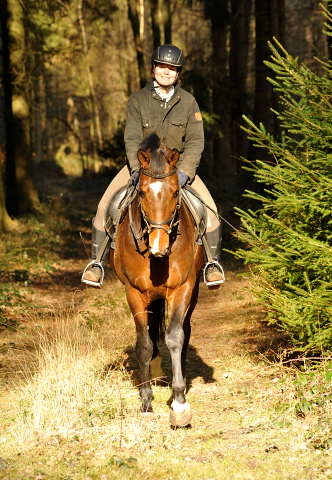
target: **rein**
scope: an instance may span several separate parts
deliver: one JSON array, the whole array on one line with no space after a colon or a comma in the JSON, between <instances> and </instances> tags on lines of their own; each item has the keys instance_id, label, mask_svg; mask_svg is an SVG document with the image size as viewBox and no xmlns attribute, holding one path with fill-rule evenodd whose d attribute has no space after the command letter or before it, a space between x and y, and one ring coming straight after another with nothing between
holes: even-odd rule
<instances>
[{"instance_id":1,"label":"rein","mask_svg":"<svg viewBox=\"0 0 332 480\"><path fill-rule=\"evenodd\" d=\"M170 216L165 220L161 222L157 222L149 217L144 210L142 204L141 197L139 203L140 207L142 216L146 226L142 232L141 237L135 232L133 223L132 214L131 203L129 206L129 216L131 228L133 234L136 240L140 241L144 243L142 239L146 233L149 234L158 229L162 229L169 235L171 232L173 227L177 225L180 220L175 221L176 214L179 212L181 205L182 197L181 190L179 187L179 193L177 202L174 210ZM160 179L168 177L174 175L177 171L176 166L172 171L162 174L153 174L141 168L140 172L149 177L156 179ZM169 228L164 227L167 224L169 224Z\"/></svg>"},{"instance_id":2,"label":"rein","mask_svg":"<svg viewBox=\"0 0 332 480\"><path fill-rule=\"evenodd\" d=\"M171 176L175 173L176 173L177 169L176 166L173 170L167 173L161 174L153 174L141 168L140 171L140 172L149 177L156 179L160 179L165 178Z\"/></svg>"}]
</instances>

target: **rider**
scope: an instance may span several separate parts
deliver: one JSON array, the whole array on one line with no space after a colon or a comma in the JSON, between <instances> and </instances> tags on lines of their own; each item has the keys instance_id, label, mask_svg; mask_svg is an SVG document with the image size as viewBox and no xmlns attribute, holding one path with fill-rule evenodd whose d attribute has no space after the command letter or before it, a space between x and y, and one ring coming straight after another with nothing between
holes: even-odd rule
<instances>
[{"instance_id":1,"label":"rider","mask_svg":"<svg viewBox=\"0 0 332 480\"><path fill-rule=\"evenodd\" d=\"M157 133L162 143L171 148L177 148L180 152L180 158L177 165L180 186L184 187L188 183L196 190L204 202L211 208L216 211L216 206L208 190L196 173L204 146L204 134L202 117L196 101L192 95L182 89L178 81L178 77L184 65L184 54L177 46L165 44L159 47L153 52L151 59L151 70L153 78L145 87L131 96L127 105L127 113L124 137L127 160L127 166L122 169L113 180L107 189L98 206L96 217L92 220L92 258L95 259L107 235L104 226L104 216L106 205L113 194L121 187L126 186L132 174L134 186L138 183L139 173L139 163L137 157L137 152L143 139L153 133ZM208 266L205 277L208 284L212 282L217 289L224 280L224 276L219 264L221 248L221 226L216 216L208 208L208 219L205 237L212 254L213 262ZM100 267L96 265L84 273L82 280L98 286L102 273ZM101 257L101 264L105 267L109 254L109 245Z\"/></svg>"}]
</instances>

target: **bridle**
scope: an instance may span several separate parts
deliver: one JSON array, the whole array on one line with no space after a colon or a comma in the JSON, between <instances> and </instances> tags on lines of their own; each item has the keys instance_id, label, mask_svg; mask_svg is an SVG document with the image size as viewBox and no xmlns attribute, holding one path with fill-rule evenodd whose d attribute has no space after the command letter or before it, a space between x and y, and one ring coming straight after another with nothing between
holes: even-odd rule
<instances>
[{"instance_id":1,"label":"bridle","mask_svg":"<svg viewBox=\"0 0 332 480\"><path fill-rule=\"evenodd\" d=\"M155 230L160 229L164 230L168 235L172 232L172 228L177 225L180 221L178 218L176 221L176 216L180 209L181 205L182 198L181 191L180 187L178 191L177 202L175 208L170 216L165 220L161 222L158 222L150 218L146 213L143 207L142 202L142 193L143 192L139 191L140 195L139 205L141 210L142 216L145 223L145 227L142 232L141 236L138 236L134 230L133 222L132 220L131 203L129 206L129 215L132 232L135 238L143 243L144 243L142 239L146 234L150 234ZM141 168L140 173L152 178L157 179L161 179L172 176L178 172L176 166L172 171L162 174L153 174ZM169 223L169 227L164 227Z\"/></svg>"}]
</instances>

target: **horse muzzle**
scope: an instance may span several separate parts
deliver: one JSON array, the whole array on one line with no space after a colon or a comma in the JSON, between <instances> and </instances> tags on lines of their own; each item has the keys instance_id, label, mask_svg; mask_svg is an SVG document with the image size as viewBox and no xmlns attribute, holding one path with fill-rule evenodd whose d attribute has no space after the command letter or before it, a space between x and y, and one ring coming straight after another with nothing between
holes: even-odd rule
<instances>
[{"instance_id":1,"label":"horse muzzle","mask_svg":"<svg viewBox=\"0 0 332 480\"><path fill-rule=\"evenodd\" d=\"M160 228L156 228L150 233L149 238L149 246L150 254L156 257L164 257L170 254L169 247L169 235L165 230Z\"/></svg>"}]
</instances>

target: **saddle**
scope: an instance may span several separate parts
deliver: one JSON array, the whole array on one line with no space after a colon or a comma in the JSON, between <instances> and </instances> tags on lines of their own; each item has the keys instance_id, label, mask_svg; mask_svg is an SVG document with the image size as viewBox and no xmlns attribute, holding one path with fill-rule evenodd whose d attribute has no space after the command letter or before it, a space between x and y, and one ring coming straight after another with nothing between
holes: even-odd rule
<instances>
[{"instance_id":1,"label":"saddle","mask_svg":"<svg viewBox=\"0 0 332 480\"><path fill-rule=\"evenodd\" d=\"M109 200L105 210L104 221L105 229L111 239L111 248L115 250L115 245L117 229L121 218L135 198L137 194L136 188L132 185L127 184L116 191L113 196ZM195 243L202 246L202 237L204 234L206 229L208 216L206 207L199 195L191 186L186 186L181 189L182 199L187 206L193 218L196 230L195 235Z\"/></svg>"}]
</instances>

